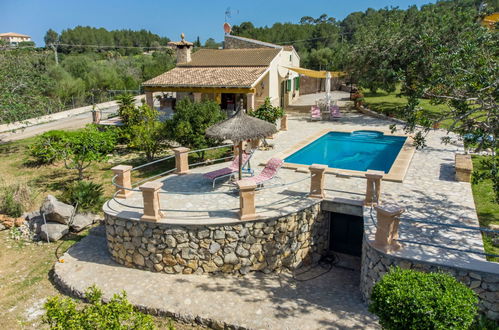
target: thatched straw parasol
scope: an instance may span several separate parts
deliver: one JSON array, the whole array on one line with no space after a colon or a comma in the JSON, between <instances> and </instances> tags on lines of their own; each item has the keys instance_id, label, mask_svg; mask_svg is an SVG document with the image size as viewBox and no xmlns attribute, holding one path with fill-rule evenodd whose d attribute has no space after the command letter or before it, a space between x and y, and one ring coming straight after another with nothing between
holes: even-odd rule
<instances>
[{"instance_id":1,"label":"thatched straw parasol","mask_svg":"<svg viewBox=\"0 0 499 330\"><path fill-rule=\"evenodd\" d=\"M242 142L249 139L257 139L264 138L277 132L276 126L273 124L257 118L249 116L243 110L239 110L234 116L210 127L206 130L206 134L208 137L220 140L230 140L235 144L239 143L239 181L242 177Z\"/></svg>"}]
</instances>

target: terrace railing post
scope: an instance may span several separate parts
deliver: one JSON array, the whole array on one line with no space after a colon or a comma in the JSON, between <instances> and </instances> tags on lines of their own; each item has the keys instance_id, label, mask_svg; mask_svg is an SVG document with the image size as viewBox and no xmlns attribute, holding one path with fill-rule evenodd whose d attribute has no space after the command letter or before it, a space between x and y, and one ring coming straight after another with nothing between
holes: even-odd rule
<instances>
[{"instance_id":1,"label":"terrace railing post","mask_svg":"<svg viewBox=\"0 0 499 330\"><path fill-rule=\"evenodd\" d=\"M240 204L240 209L239 213L240 217L240 220L251 220L256 219L257 215L256 216L255 199L255 194L256 184L249 180L238 180L237 184L239 188Z\"/></svg>"},{"instance_id":2,"label":"terrace railing post","mask_svg":"<svg viewBox=\"0 0 499 330\"><path fill-rule=\"evenodd\" d=\"M311 175L311 179L310 192L309 197L315 198L319 198L321 199L325 197L325 172L328 166L324 165L314 164L309 167Z\"/></svg>"},{"instance_id":3,"label":"terrace railing post","mask_svg":"<svg viewBox=\"0 0 499 330\"><path fill-rule=\"evenodd\" d=\"M380 204L381 188L381 181L385 172L380 171L368 170L365 176L367 180L366 193L365 199L364 201L364 205L373 205Z\"/></svg>"},{"instance_id":4,"label":"terrace railing post","mask_svg":"<svg viewBox=\"0 0 499 330\"><path fill-rule=\"evenodd\" d=\"M281 119L280 124L280 130L283 131L287 131L288 129L288 115L285 114Z\"/></svg>"},{"instance_id":5,"label":"terrace railing post","mask_svg":"<svg viewBox=\"0 0 499 330\"><path fill-rule=\"evenodd\" d=\"M138 188L142 191L144 208L144 212L140 220L156 222L160 220L163 216L160 210L160 206L159 195L158 190L162 187L162 183L158 182L150 181L152 182L146 182Z\"/></svg>"},{"instance_id":6,"label":"terrace railing post","mask_svg":"<svg viewBox=\"0 0 499 330\"><path fill-rule=\"evenodd\" d=\"M373 246L386 252L400 249L401 245L397 242L398 238L398 233L400 218L401 214L406 210L394 204L386 204L382 206L375 206L377 213L377 227L375 235L375 240Z\"/></svg>"},{"instance_id":7,"label":"terrace railing post","mask_svg":"<svg viewBox=\"0 0 499 330\"><path fill-rule=\"evenodd\" d=\"M189 168L188 153L191 149L183 147L179 147L174 149L173 150L175 154L176 173L182 175L182 174L186 174L189 172Z\"/></svg>"},{"instance_id":8,"label":"terrace railing post","mask_svg":"<svg viewBox=\"0 0 499 330\"><path fill-rule=\"evenodd\" d=\"M131 174L132 166L124 165L118 165L111 169L116 177L115 184L116 182L116 189L117 193L115 197L120 198L126 199L132 192L131 190L122 189L121 186L128 189L132 189L131 180Z\"/></svg>"}]
</instances>

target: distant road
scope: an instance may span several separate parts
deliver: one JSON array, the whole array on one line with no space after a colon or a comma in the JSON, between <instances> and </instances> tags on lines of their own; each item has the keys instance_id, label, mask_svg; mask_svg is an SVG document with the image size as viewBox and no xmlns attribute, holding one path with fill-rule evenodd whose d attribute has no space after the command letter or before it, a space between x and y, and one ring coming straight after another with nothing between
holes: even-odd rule
<instances>
[{"instance_id":1,"label":"distant road","mask_svg":"<svg viewBox=\"0 0 499 330\"><path fill-rule=\"evenodd\" d=\"M87 124L92 123L92 119L91 107L84 112L58 119L52 121L18 129L14 131L4 132L0 133L0 143L1 143L23 139L35 136L51 130L69 130L81 128ZM118 110L117 102L113 101L97 104L95 108L101 110L103 119L107 118L109 115L116 114ZM140 105L140 99L144 97L144 95L140 95L136 97L136 103Z\"/></svg>"}]
</instances>

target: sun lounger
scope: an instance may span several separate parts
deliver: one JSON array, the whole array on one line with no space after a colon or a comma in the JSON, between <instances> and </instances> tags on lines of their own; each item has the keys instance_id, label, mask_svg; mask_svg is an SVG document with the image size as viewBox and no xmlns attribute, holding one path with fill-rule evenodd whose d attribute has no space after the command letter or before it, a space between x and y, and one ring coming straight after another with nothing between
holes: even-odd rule
<instances>
[{"instance_id":1,"label":"sun lounger","mask_svg":"<svg viewBox=\"0 0 499 330\"><path fill-rule=\"evenodd\" d=\"M276 177L279 170L283 164L283 160L282 160L278 158L271 158L267 163L261 173L255 176L245 179L246 180L254 182L257 186L261 186L262 185L266 182Z\"/></svg>"},{"instance_id":2,"label":"sun lounger","mask_svg":"<svg viewBox=\"0 0 499 330\"><path fill-rule=\"evenodd\" d=\"M322 120L321 111L319 107L320 106L314 105L311 107L310 116L311 116L310 119L313 120Z\"/></svg>"},{"instance_id":3,"label":"sun lounger","mask_svg":"<svg viewBox=\"0 0 499 330\"><path fill-rule=\"evenodd\" d=\"M239 158L237 155L233 160L230 166L226 167L213 171L203 174L203 178L204 177L212 181L213 189L215 184L218 179L224 178L229 176L230 177L238 173L239 167ZM253 154L253 152L249 154L244 152L243 155L242 164L243 168L248 164Z\"/></svg>"},{"instance_id":4,"label":"sun lounger","mask_svg":"<svg viewBox=\"0 0 499 330\"><path fill-rule=\"evenodd\" d=\"M330 106L329 109L330 119L335 120L340 119L341 117L340 109L338 105L335 104L335 105Z\"/></svg>"}]
</instances>

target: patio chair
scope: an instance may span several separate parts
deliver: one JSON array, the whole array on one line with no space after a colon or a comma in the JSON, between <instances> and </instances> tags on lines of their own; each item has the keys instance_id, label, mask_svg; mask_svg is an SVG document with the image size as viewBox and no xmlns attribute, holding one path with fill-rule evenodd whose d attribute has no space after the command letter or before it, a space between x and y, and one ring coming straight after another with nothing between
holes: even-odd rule
<instances>
[{"instance_id":1,"label":"patio chair","mask_svg":"<svg viewBox=\"0 0 499 330\"><path fill-rule=\"evenodd\" d=\"M226 167L203 174L203 178L204 177L212 181L212 185L214 189L217 180L227 177L231 177L239 172L239 156L236 156L228 167ZM254 152L253 150L250 154L243 152L243 156L242 163L243 168L248 164ZM246 170L248 173L252 173L250 167Z\"/></svg>"},{"instance_id":2,"label":"patio chair","mask_svg":"<svg viewBox=\"0 0 499 330\"><path fill-rule=\"evenodd\" d=\"M282 166L284 162L280 159L278 158L271 158L267 163L262 171L258 175L245 179L246 180L254 182L257 186L261 186L266 182L273 179L274 178L276 178L279 170Z\"/></svg>"},{"instance_id":3,"label":"patio chair","mask_svg":"<svg viewBox=\"0 0 499 330\"><path fill-rule=\"evenodd\" d=\"M339 106L336 104L335 104L329 107L329 113L330 119L335 120L337 120L341 118L341 115Z\"/></svg>"},{"instance_id":4,"label":"patio chair","mask_svg":"<svg viewBox=\"0 0 499 330\"><path fill-rule=\"evenodd\" d=\"M322 119L320 107L318 105L314 105L311 107L310 114L310 119L313 120L320 120Z\"/></svg>"}]
</instances>

